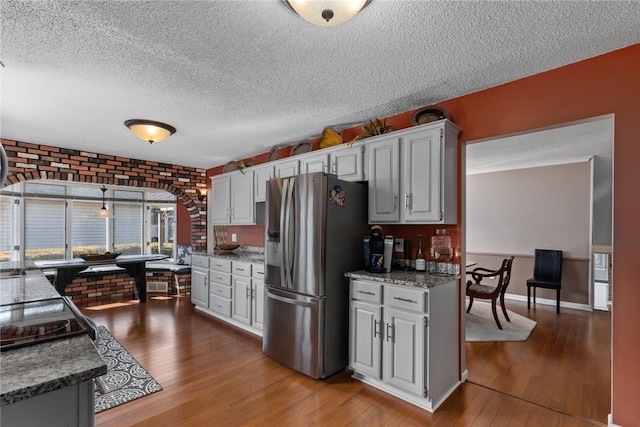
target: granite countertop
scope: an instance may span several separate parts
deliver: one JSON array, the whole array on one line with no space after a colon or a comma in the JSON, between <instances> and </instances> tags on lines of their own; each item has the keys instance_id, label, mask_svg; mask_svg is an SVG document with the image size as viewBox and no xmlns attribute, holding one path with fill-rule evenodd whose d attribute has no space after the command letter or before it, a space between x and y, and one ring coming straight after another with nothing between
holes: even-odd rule
<instances>
[{"instance_id":1,"label":"granite countertop","mask_svg":"<svg viewBox=\"0 0 640 427\"><path fill-rule=\"evenodd\" d=\"M88 334L41 343L16 349L7 350L0 353L0 405L5 405L88 380L106 373L107 367ZM29 265L18 265L14 263L0 263L0 271L4 273L10 269L26 268L22 275L3 277L0 286L0 304L34 301L61 296L40 271L29 269Z\"/></svg>"},{"instance_id":2,"label":"granite countertop","mask_svg":"<svg viewBox=\"0 0 640 427\"><path fill-rule=\"evenodd\" d=\"M88 335L83 335L70 338L57 340L31 346L6 351L1 353L0 374L2 381L0 385L0 405L5 405L65 387L83 382L107 373L107 366L99 354Z\"/></svg>"},{"instance_id":3,"label":"granite countertop","mask_svg":"<svg viewBox=\"0 0 640 427\"><path fill-rule=\"evenodd\" d=\"M393 271L390 273L372 273L365 270L346 272L345 276L350 278L367 280L407 286L423 288L430 288L450 283L451 281L460 279L460 275L451 275L445 276L441 274L436 275L427 273L419 273L415 271Z\"/></svg>"},{"instance_id":4,"label":"granite countertop","mask_svg":"<svg viewBox=\"0 0 640 427\"><path fill-rule=\"evenodd\" d=\"M194 252L193 255L200 255L213 257L245 262L260 264L264 264L264 252L257 250L243 250L240 249L232 251L216 251L205 253L200 253Z\"/></svg>"}]
</instances>

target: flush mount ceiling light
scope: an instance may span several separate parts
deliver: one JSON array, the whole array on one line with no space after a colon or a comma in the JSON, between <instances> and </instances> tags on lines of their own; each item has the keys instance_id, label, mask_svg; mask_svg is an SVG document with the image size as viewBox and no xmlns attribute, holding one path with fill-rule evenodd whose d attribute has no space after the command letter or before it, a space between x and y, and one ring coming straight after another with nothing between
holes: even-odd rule
<instances>
[{"instance_id":1,"label":"flush mount ceiling light","mask_svg":"<svg viewBox=\"0 0 640 427\"><path fill-rule=\"evenodd\" d=\"M125 121L124 124L139 138L150 143L159 142L165 139L177 131L174 127L164 123L155 121L139 119L134 119Z\"/></svg>"},{"instance_id":2,"label":"flush mount ceiling light","mask_svg":"<svg viewBox=\"0 0 640 427\"><path fill-rule=\"evenodd\" d=\"M285 4L295 11L299 15L304 19L314 24L322 26L335 26L344 23L352 18L371 2L371 0L283 0Z\"/></svg>"},{"instance_id":3,"label":"flush mount ceiling light","mask_svg":"<svg viewBox=\"0 0 640 427\"><path fill-rule=\"evenodd\" d=\"M112 212L107 209L105 201L105 194L107 190L107 188L103 185L101 189L102 193L102 207L96 212L95 216L105 218L113 218L114 216Z\"/></svg>"}]
</instances>

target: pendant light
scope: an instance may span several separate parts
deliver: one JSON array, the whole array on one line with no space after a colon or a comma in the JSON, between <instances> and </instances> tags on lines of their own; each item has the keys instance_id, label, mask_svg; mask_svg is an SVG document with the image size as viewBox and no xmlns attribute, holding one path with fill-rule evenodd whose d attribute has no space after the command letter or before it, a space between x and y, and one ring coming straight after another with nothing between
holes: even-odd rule
<instances>
[{"instance_id":1,"label":"pendant light","mask_svg":"<svg viewBox=\"0 0 640 427\"><path fill-rule=\"evenodd\" d=\"M138 119L132 119L124 122L125 125L139 138L152 144L155 142L160 142L176 132L176 130L173 126L160 122L150 120Z\"/></svg>"},{"instance_id":2,"label":"pendant light","mask_svg":"<svg viewBox=\"0 0 640 427\"><path fill-rule=\"evenodd\" d=\"M295 11L301 17L311 23L322 26L337 26L351 19L372 1L370 0L283 0L285 4Z\"/></svg>"},{"instance_id":3,"label":"pendant light","mask_svg":"<svg viewBox=\"0 0 640 427\"><path fill-rule=\"evenodd\" d=\"M102 207L96 212L95 216L103 218L113 218L114 216L112 212L107 209L105 199L105 194L107 190L107 188L103 185L101 189L102 193Z\"/></svg>"}]
</instances>

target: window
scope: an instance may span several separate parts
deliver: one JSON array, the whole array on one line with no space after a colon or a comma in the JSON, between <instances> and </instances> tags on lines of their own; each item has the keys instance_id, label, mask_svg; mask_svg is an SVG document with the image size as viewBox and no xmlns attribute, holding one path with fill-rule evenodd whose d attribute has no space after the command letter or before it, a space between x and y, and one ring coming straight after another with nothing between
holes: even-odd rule
<instances>
[{"instance_id":1,"label":"window","mask_svg":"<svg viewBox=\"0 0 640 427\"><path fill-rule=\"evenodd\" d=\"M142 207L140 204L114 203L114 251L123 254L142 254L143 244L143 234Z\"/></svg>"},{"instance_id":2,"label":"window","mask_svg":"<svg viewBox=\"0 0 640 427\"><path fill-rule=\"evenodd\" d=\"M71 239L72 245L72 257L78 257L83 254L101 254L107 251L107 235L108 229L107 218L97 217L95 214L102 206L101 202L91 202L74 200L72 211L72 235Z\"/></svg>"},{"instance_id":3,"label":"window","mask_svg":"<svg viewBox=\"0 0 640 427\"><path fill-rule=\"evenodd\" d=\"M0 260L46 260L71 258L87 253L119 252L125 254L162 253L174 258L175 244L175 196L160 190L126 190L121 187L109 187L105 195L107 207L113 210L114 218L102 218L95 215L102 206L102 192L99 185L72 183L48 180L15 184L0 190Z\"/></svg>"},{"instance_id":4,"label":"window","mask_svg":"<svg viewBox=\"0 0 640 427\"><path fill-rule=\"evenodd\" d=\"M0 196L0 261L4 261L11 260L11 253L13 245L13 223L12 219L13 215L12 208L13 205L11 197L5 196Z\"/></svg>"},{"instance_id":5,"label":"window","mask_svg":"<svg viewBox=\"0 0 640 427\"><path fill-rule=\"evenodd\" d=\"M24 203L25 216L24 227L24 260L65 259L65 200L60 200L29 198L25 198Z\"/></svg>"}]
</instances>

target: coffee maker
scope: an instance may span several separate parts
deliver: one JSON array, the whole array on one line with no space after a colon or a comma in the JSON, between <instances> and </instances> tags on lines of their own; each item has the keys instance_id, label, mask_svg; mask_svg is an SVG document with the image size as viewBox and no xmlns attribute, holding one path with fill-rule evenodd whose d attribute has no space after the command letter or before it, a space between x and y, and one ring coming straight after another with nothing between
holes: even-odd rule
<instances>
[{"instance_id":1,"label":"coffee maker","mask_svg":"<svg viewBox=\"0 0 640 427\"><path fill-rule=\"evenodd\" d=\"M371 236L364 238L365 267L369 272L378 273L391 272L392 268L394 237L389 235L383 237L382 227L378 225L371 226Z\"/></svg>"}]
</instances>

